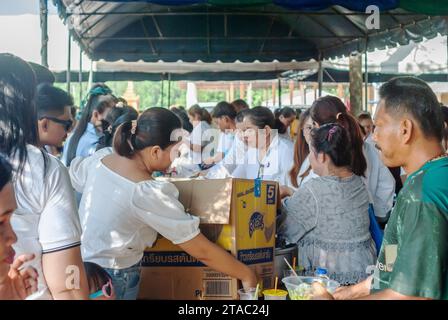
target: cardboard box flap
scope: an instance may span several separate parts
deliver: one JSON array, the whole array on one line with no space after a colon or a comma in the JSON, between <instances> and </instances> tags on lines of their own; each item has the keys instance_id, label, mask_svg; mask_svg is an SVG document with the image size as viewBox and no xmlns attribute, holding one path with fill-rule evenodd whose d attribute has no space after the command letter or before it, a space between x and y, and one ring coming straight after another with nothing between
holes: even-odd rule
<instances>
[{"instance_id":1,"label":"cardboard box flap","mask_svg":"<svg viewBox=\"0 0 448 320\"><path fill-rule=\"evenodd\" d=\"M179 201L184 205L186 212L199 217L201 222L205 224L229 224L230 220L232 185L232 179L203 180L185 180L171 181L175 184L179 191Z\"/></svg>"}]
</instances>

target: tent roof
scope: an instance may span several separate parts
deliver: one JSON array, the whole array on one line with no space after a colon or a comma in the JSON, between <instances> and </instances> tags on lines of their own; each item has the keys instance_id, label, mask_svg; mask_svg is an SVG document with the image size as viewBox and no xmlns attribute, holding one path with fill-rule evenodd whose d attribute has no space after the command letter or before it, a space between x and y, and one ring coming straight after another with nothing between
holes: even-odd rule
<instances>
[{"instance_id":1,"label":"tent roof","mask_svg":"<svg viewBox=\"0 0 448 320\"><path fill-rule=\"evenodd\" d=\"M364 51L367 43L367 50L381 49L392 46L408 44L410 40L418 42L426 38L434 38L438 33L447 34L448 29L446 17L425 15L436 13L448 13L448 6L435 0L427 0L417 5L412 0L382 0L360 1L336 0L222 0L197 1L191 0L151 0L129 1L125 0L103 1L75 0L53 0L57 6L60 14L69 24L72 34L92 60L155 61L175 62L179 60L187 62L215 62L254 61L269 62L276 60L283 62L335 57L349 54L354 51ZM368 4L376 4L381 9L380 30L368 30L365 23L368 15L364 11Z\"/></svg>"}]
</instances>

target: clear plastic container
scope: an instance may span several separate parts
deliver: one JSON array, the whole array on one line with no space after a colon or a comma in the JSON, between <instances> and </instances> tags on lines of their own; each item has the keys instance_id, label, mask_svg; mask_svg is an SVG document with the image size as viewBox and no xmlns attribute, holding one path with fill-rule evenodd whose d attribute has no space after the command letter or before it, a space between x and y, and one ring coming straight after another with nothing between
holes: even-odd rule
<instances>
[{"instance_id":1,"label":"clear plastic container","mask_svg":"<svg viewBox=\"0 0 448 320\"><path fill-rule=\"evenodd\" d=\"M246 290L243 288L238 290L239 299L242 300L258 300L258 293L256 296L256 288L250 288L247 290Z\"/></svg>"},{"instance_id":2,"label":"clear plastic container","mask_svg":"<svg viewBox=\"0 0 448 320\"><path fill-rule=\"evenodd\" d=\"M282 281L285 285L288 291L289 296L291 300L310 300L313 298L313 294L312 283L317 282L321 283L327 290L332 295L339 286L340 286L338 282L333 280L321 278L322 277L314 277L288 276L290 277L283 278Z\"/></svg>"},{"instance_id":3,"label":"clear plastic container","mask_svg":"<svg viewBox=\"0 0 448 320\"><path fill-rule=\"evenodd\" d=\"M288 293L287 291L279 289L275 290L276 289L271 289L267 290L263 290L264 300L286 300Z\"/></svg>"}]
</instances>

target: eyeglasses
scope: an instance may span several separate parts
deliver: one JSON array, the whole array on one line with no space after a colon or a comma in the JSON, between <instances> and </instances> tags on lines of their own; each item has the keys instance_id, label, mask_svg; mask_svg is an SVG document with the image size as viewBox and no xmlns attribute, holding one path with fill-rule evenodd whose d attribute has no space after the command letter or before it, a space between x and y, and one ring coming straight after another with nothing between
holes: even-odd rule
<instances>
[{"instance_id":1,"label":"eyeglasses","mask_svg":"<svg viewBox=\"0 0 448 320\"><path fill-rule=\"evenodd\" d=\"M109 279L109 280L102 288L102 289L96 292L89 295L90 300L91 299L94 299L99 297L104 296L107 298L111 298L113 296L114 292L114 291L111 279Z\"/></svg>"},{"instance_id":2,"label":"eyeglasses","mask_svg":"<svg viewBox=\"0 0 448 320\"><path fill-rule=\"evenodd\" d=\"M70 130L71 129L73 125L73 121L71 120L63 120L53 117L47 116L43 116L45 117L42 117L38 120L47 119L56 123L61 124L66 132Z\"/></svg>"}]
</instances>

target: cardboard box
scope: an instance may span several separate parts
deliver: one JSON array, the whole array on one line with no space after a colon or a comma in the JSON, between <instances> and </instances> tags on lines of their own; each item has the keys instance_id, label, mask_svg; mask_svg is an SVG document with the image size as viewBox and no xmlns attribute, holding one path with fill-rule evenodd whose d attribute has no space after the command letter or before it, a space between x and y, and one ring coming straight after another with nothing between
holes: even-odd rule
<instances>
[{"instance_id":1,"label":"cardboard box","mask_svg":"<svg viewBox=\"0 0 448 320\"><path fill-rule=\"evenodd\" d=\"M261 286L267 288L273 287L276 209L278 198L278 186L276 182L248 180L240 179L221 179L217 180L189 180L171 181L178 187L180 194L179 199L189 213L199 217L201 221L201 232L210 240L222 247L247 265L254 269L262 280ZM238 281L207 267L186 253L166 239L160 236L153 247L146 250L143 259L142 278L139 295L139 299L237 299Z\"/></svg>"}]
</instances>

